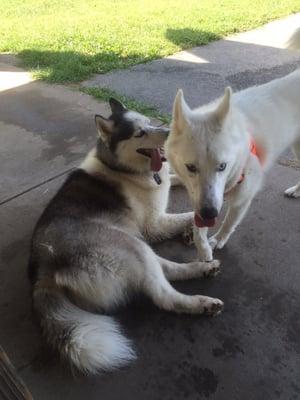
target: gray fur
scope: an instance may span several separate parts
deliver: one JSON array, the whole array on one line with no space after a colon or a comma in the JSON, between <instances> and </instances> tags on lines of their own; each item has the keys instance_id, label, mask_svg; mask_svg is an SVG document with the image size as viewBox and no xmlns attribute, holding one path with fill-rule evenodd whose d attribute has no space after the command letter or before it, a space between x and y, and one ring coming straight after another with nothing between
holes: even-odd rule
<instances>
[{"instance_id":1,"label":"gray fur","mask_svg":"<svg viewBox=\"0 0 300 400\"><path fill-rule=\"evenodd\" d=\"M157 306L163 309L176 312L217 314L224 304L219 300L203 296L187 296L176 291L167 280L186 279L218 274L220 264L216 261L209 263L198 262L179 264L163 259L154 253L145 240L161 240L183 233L192 223L193 213L173 214L166 213L170 181L167 163L159 172L162 185L157 185L153 178L149 158L136 150L143 148L162 147L166 137L167 129L152 127L146 117L122 109L116 102L112 102L114 111L122 114L105 119L101 117L98 128L105 151L99 155L99 148L91 151L81 166L70 175L55 197L51 201L38 222L33 236L30 263L30 274L33 285L33 304L47 342L72 364L80 370L89 373L119 367L133 359L135 355L128 340L123 336L117 323L108 314L138 291L143 292L150 297ZM118 130L118 126L127 126L126 136ZM147 133L139 138L140 129L146 129ZM102 124L106 132L101 132ZM122 165L120 169L114 165Z\"/></svg>"}]
</instances>

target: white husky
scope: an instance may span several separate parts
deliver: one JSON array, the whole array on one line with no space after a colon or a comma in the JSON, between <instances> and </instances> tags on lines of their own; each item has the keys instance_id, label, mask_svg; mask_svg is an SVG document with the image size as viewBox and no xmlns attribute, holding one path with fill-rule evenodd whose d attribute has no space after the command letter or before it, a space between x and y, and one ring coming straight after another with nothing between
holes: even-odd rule
<instances>
[{"instance_id":1,"label":"white husky","mask_svg":"<svg viewBox=\"0 0 300 400\"><path fill-rule=\"evenodd\" d=\"M253 87L234 94L229 87L225 89L224 96L207 105L191 110L184 99L182 90L179 90L174 102L172 128L166 146L167 158L187 189L195 212L194 240L201 260L212 260L212 250L216 248L221 249L226 243L246 213L255 195L261 187L265 173L284 150L292 145L296 155L300 160L300 69L287 76L257 87ZM208 240L207 235L208 228L214 225L222 207L224 196L229 199L228 211L218 232ZM286 190L285 194L290 197L300 197L300 180L296 185ZM300 29L291 40L291 47L300 48Z\"/></svg>"}]
</instances>

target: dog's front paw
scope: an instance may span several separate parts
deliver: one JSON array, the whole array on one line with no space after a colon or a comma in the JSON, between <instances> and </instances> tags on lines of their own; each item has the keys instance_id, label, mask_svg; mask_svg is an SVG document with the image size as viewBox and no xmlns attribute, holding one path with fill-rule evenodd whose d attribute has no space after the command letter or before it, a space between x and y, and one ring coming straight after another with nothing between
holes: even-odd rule
<instances>
[{"instance_id":1,"label":"dog's front paw","mask_svg":"<svg viewBox=\"0 0 300 400\"><path fill-rule=\"evenodd\" d=\"M219 238L215 235L213 235L213 236L209 238L209 243L212 249L212 250L217 249L222 249L225 245L227 241L227 238Z\"/></svg>"},{"instance_id":2,"label":"dog's front paw","mask_svg":"<svg viewBox=\"0 0 300 400\"><path fill-rule=\"evenodd\" d=\"M300 196L300 185L298 184L285 190L284 195L290 198L299 198Z\"/></svg>"},{"instance_id":3,"label":"dog's front paw","mask_svg":"<svg viewBox=\"0 0 300 400\"><path fill-rule=\"evenodd\" d=\"M203 313L210 316L215 316L221 313L224 308L224 303L220 300L216 298L208 298L205 305L204 304L204 309Z\"/></svg>"},{"instance_id":4,"label":"dog's front paw","mask_svg":"<svg viewBox=\"0 0 300 400\"><path fill-rule=\"evenodd\" d=\"M216 277L221 271L220 265L220 261L218 260L213 260L213 261L205 263L206 264L205 269L204 276L210 278Z\"/></svg>"}]
</instances>

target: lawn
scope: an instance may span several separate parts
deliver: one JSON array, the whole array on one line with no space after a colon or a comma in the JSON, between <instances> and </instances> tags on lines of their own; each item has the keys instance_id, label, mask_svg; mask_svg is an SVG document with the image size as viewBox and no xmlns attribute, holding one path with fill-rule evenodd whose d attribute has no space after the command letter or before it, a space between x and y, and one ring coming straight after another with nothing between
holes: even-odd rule
<instances>
[{"instance_id":1,"label":"lawn","mask_svg":"<svg viewBox=\"0 0 300 400\"><path fill-rule=\"evenodd\" d=\"M159 58L189 47L206 43L228 34L245 30L258 26L271 20L300 10L299 0L141 0L14 0L0 0L0 51L17 53L25 66L30 69L40 78L53 82L74 82L83 80L93 73L103 73L117 68L121 68Z\"/></svg>"}]
</instances>

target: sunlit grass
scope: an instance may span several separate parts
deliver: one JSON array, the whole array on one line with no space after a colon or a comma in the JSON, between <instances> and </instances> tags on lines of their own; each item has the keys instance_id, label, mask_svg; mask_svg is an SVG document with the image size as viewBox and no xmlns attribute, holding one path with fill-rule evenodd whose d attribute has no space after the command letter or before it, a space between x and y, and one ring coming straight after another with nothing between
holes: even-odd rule
<instances>
[{"instance_id":1,"label":"sunlit grass","mask_svg":"<svg viewBox=\"0 0 300 400\"><path fill-rule=\"evenodd\" d=\"M254 28L275 18L281 17L300 10L299 0L181 0L29 0L0 0L0 51L19 54L24 65L33 71L39 77L52 82L73 82L82 80L94 73L103 73L113 69L127 67L131 65L163 57L182 49L206 43L228 34Z\"/></svg>"}]
</instances>

